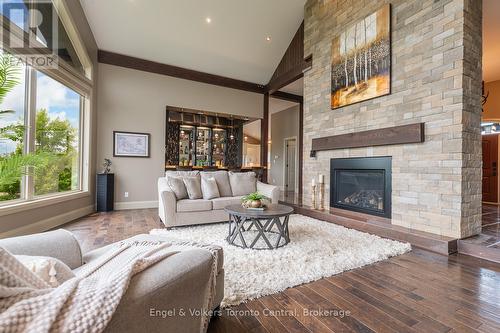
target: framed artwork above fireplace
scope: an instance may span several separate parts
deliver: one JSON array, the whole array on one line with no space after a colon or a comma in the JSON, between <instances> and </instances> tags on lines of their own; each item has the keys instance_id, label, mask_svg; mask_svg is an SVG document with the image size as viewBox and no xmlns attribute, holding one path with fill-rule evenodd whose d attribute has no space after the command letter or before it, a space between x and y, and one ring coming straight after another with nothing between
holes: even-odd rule
<instances>
[{"instance_id":1,"label":"framed artwork above fireplace","mask_svg":"<svg viewBox=\"0 0 500 333\"><path fill-rule=\"evenodd\" d=\"M388 3L375 12L354 23L332 39L331 78L331 108L334 109L388 94L390 93L391 77L391 55L390 6Z\"/></svg>"}]
</instances>

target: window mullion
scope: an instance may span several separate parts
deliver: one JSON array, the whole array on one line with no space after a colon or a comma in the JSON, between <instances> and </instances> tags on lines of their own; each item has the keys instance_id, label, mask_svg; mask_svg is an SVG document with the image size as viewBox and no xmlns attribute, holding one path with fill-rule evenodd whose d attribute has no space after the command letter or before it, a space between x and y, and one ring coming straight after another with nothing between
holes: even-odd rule
<instances>
[{"instance_id":1,"label":"window mullion","mask_svg":"<svg viewBox=\"0 0 500 333\"><path fill-rule=\"evenodd\" d=\"M26 106L26 124L24 154L32 154L36 152L36 82L37 73L33 68L27 67L27 90L26 97L27 95ZM34 181L33 168L26 173L24 177L24 195L26 200L32 200L34 197Z\"/></svg>"}]
</instances>

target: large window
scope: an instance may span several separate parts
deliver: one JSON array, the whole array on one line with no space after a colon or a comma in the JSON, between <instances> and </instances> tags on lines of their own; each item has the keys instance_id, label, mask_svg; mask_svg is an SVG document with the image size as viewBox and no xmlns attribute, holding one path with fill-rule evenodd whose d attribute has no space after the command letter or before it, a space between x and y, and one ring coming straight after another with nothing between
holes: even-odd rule
<instances>
[{"instance_id":1,"label":"large window","mask_svg":"<svg viewBox=\"0 0 500 333\"><path fill-rule=\"evenodd\" d=\"M78 192L88 188L88 147L88 124L89 98L92 87L90 61L80 41L71 28L71 36L66 30L72 23L62 2L58 2L57 11L50 1L20 0L8 0L13 6L0 6L0 19L7 20L0 29L0 36L10 36L10 39L1 39L0 56L0 207L16 203ZM44 46L55 56L58 62L58 67L35 67L22 56L18 49L12 48L12 40L21 41L25 37L28 32L30 42ZM35 15L40 15L45 19L33 25ZM28 47L28 54L36 56L36 52L31 54Z\"/></svg>"},{"instance_id":2,"label":"large window","mask_svg":"<svg viewBox=\"0 0 500 333\"><path fill-rule=\"evenodd\" d=\"M5 67L8 61L12 61L11 68L7 70L12 72L12 88L5 92L5 96L0 105L0 160L3 166L2 173L9 174L9 169L15 179L0 179L0 201L6 201L20 199L32 199L36 197L81 189L81 179L80 175L81 167L81 133L82 97L76 92L46 75L32 68L17 64L14 59L6 53L0 55ZM36 92L26 95L27 91Z\"/></svg>"},{"instance_id":3,"label":"large window","mask_svg":"<svg viewBox=\"0 0 500 333\"><path fill-rule=\"evenodd\" d=\"M4 54L0 52L0 63L1 71L10 75L3 75L5 83L0 88L0 165L4 166L0 171L0 201L14 200L21 198L21 178L16 169L13 176L6 168L19 168L15 163L19 156L23 155L24 149L25 118L26 90L26 67L21 64L17 66L10 62L11 59L8 54Z\"/></svg>"},{"instance_id":4,"label":"large window","mask_svg":"<svg viewBox=\"0 0 500 333\"><path fill-rule=\"evenodd\" d=\"M81 97L77 93L58 82L39 72L36 76L36 105L34 145L36 153L56 157L35 173L34 184L34 195L41 195L80 189L79 182L80 176L80 115Z\"/></svg>"}]
</instances>

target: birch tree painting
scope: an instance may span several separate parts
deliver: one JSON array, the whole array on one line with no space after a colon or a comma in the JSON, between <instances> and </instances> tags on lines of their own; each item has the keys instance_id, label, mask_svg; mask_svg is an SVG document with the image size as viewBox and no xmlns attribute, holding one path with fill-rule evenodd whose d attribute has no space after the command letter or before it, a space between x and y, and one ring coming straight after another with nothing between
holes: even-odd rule
<instances>
[{"instance_id":1,"label":"birch tree painting","mask_svg":"<svg viewBox=\"0 0 500 333\"><path fill-rule=\"evenodd\" d=\"M355 23L333 39L332 44L331 90L331 108L334 109L390 93L390 5L386 5L376 12Z\"/></svg>"}]
</instances>

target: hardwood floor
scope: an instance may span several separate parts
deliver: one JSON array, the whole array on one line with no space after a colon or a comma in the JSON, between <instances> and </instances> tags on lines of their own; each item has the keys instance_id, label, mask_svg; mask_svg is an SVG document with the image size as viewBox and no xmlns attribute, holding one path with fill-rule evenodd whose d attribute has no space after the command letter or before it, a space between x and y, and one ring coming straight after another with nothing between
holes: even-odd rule
<instances>
[{"instance_id":1,"label":"hardwood floor","mask_svg":"<svg viewBox=\"0 0 500 333\"><path fill-rule=\"evenodd\" d=\"M410 253L310 283L288 289L283 292L267 296L224 310L221 316L213 318L209 327L209 332L417 332L500 332L500 265L465 255L444 256L416 249ZM139 233L147 233L150 229L161 227L155 210L131 210L95 214L63 226L74 233L86 251L126 238Z\"/></svg>"},{"instance_id":2,"label":"hardwood floor","mask_svg":"<svg viewBox=\"0 0 500 333\"><path fill-rule=\"evenodd\" d=\"M483 204L482 209L482 230L481 234L461 240L459 242L459 251L463 253L472 255L487 259L495 262L500 263L500 206L488 204Z\"/></svg>"}]
</instances>

